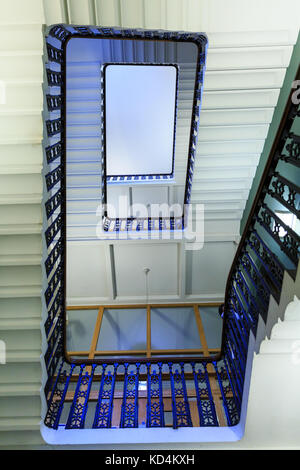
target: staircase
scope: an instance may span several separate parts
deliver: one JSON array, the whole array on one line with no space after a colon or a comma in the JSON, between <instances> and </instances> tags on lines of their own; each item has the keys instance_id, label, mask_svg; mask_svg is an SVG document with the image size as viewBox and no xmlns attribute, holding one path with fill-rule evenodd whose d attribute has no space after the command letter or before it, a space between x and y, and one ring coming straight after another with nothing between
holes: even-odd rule
<instances>
[{"instance_id":1,"label":"staircase","mask_svg":"<svg viewBox=\"0 0 300 470\"><path fill-rule=\"evenodd\" d=\"M153 12L145 2L146 22L141 24L143 13L138 3L132 1L129 9L125 2L85 1L73 1L45 0L44 5L38 0L23 1L12 0L1 3L0 79L7 81L7 102L0 105L0 202L1 206L0 283L0 319L1 337L7 344L7 365L1 365L0 406L0 445L4 447L17 446L46 448L40 433L40 393L43 364L40 360L41 348L41 294L43 290L40 264L42 249L41 218L42 181L41 177L42 157L41 83L42 79L42 25L71 20L76 23L121 24L125 26L165 27L172 29L182 29L219 31L219 25L212 19L204 23L206 2L189 2L193 7L179 15L173 1L155 2L156 8ZM204 165L210 169L202 180L202 187L194 193L194 201L223 201L223 196L232 203L237 204L247 199L257 161L263 145L263 139L252 139L253 135L241 125L264 125L270 123L296 36L296 28L280 30L288 24L293 24L292 7L286 10L288 18L280 18L277 22L278 31L264 32L266 18L258 18L253 1L254 8L247 21L261 21L259 33L233 33L212 33L214 48L219 49L212 52L211 70L208 74L210 86L206 94L207 110L203 109L204 125L229 126L226 140L220 128L219 142L206 141L203 147L206 157ZM297 361L297 349L290 353L291 339L296 341L300 338L287 338L289 328L280 324L274 329L273 325L284 312L271 296L269 312L273 320L258 326L258 332L262 339L273 330L276 336L262 344L260 354L254 358L253 369L255 387L251 386L245 437L241 443L233 444L234 448L250 447L266 439L266 433L259 434L261 423L253 411L257 404L254 397L259 383L263 383L265 373L259 369L259 360L276 361L278 353L264 352L264 348L281 346L280 357ZM228 205L226 214L221 214L221 220L227 220L222 239L234 240L238 235L239 219L234 211L238 208L238 217L243 206ZM287 439L278 440L278 445L296 446L288 423L297 421L293 408L283 430ZM226 164L232 168L244 156L246 169L235 173L227 172L228 180L222 170ZM272 417L276 408L278 421L285 415L289 398L285 396L284 403L279 410L277 400L270 412ZM221 165L216 182L211 173L211 155L217 155L215 164ZM232 60L222 64L218 61L229 52ZM226 90L219 90L220 76L223 84L230 77ZM214 219L211 224L211 235L220 221ZM274 445L272 427L269 427L270 446ZM244 51L248 61L239 62ZM284 336L276 337L277 328ZM247 87L241 90L241 82ZM297 383L292 382L296 392ZM235 66L242 69L234 72ZM261 127L262 135L267 130ZM230 133L234 125L235 134ZM257 341L257 352L261 342ZM284 368L289 364L282 361ZM234 75L238 81L231 81ZM270 89L270 75L273 81ZM290 376L292 381L295 368ZM266 396L261 388L261 396ZM256 56L257 48L261 54ZM91 8L92 2L97 8Z\"/></svg>"},{"instance_id":2,"label":"staircase","mask_svg":"<svg viewBox=\"0 0 300 470\"><path fill-rule=\"evenodd\" d=\"M295 449L299 448L300 430L299 432L300 412L299 396L300 390L299 361L300 343L300 303L299 299L300 287L300 271L298 267L298 274L293 290L289 285L287 290L291 300L283 311L282 319L278 318L277 322L272 328L270 336L265 338L260 344L259 353L255 354L253 362L246 423L242 444L251 448L276 448ZM260 426L254 426L259 419ZM284 284L283 289L283 297L286 291ZM270 306L272 312L273 306L273 302Z\"/></svg>"},{"instance_id":3,"label":"staircase","mask_svg":"<svg viewBox=\"0 0 300 470\"><path fill-rule=\"evenodd\" d=\"M43 443L39 433L41 405L40 395L42 368L40 363L41 345L41 295L42 287L41 266L42 244L42 178L41 174L43 158L42 144L43 132L42 116L43 102L42 88L43 76L43 44L42 29L44 21L43 4L39 1L1 1L0 28L0 79L4 84L5 96L0 105L0 331L0 337L6 347L6 364L0 364L0 445L4 446L17 442L22 445Z\"/></svg>"},{"instance_id":4,"label":"staircase","mask_svg":"<svg viewBox=\"0 0 300 470\"><path fill-rule=\"evenodd\" d=\"M280 304L284 278L286 272L296 281L300 240L297 225L291 226L281 214L299 216L299 164L298 153L293 150L298 144L298 105L291 98L291 92L263 174L262 179L227 280L224 308L224 319L221 354L216 357L205 356L178 358L118 358L117 362L89 359L82 363L75 359L67 362L63 352L65 338L64 321L65 301L59 291L64 292L65 278L63 274L66 245L57 236L59 230L64 234L63 206L59 205L55 220L45 232L47 245L46 262L48 286L44 293L48 315L45 325L47 340L44 357L47 374L45 385L45 397L47 408L41 431L46 441L52 444L75 443L80 429L80 441L87 444L112 443L155 442L170 442L229 441L241 439L243 432L254 344L259 345L263 325L268 325L268 310L272 297ZM67 35L73 34L72 27L58 27L49 30L49 37L59 37L63 43ZM171 399L172 433L166 428L166 400L169 393ZM191 411L191 396L196 401L200 426L195 425ZM107 29L94 29L86 27L83 33L91 36L107 34ZM141 408L145 408L146 428L141 435L137 430L141 425L139 415ZM118 419L114 420L120 390L117 385L121 386L122 398ZM225 427L216 410L218 400L222 403ZM140 385L147 381L147 391L144 397L140 392ZM212 381L218 385L220 398L216 397ZM63 189L63 180L59 176L56 183ZM61 164L63 156L57 155L57 165ZM189 428L188 432L183 433L180 428ZM116 34L112 27L108 34ZM53 200L51 195L45 206Z\"/></svg>"}]
</instances>

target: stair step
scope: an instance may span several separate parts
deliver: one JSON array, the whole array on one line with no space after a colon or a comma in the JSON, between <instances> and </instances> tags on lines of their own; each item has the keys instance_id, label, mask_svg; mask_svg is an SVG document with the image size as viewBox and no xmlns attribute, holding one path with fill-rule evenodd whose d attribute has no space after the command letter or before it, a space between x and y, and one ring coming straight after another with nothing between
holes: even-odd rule
<instances>
[{"instance_id":1,"label":"stair step","mask_svg":"<svg viewBox=\"0 0 300 470\"><path fill-rule=\"evenodd\" d=\"M12 205L11 204L7 205L0 205L0 227L10 225L14 225L16 220L18 224L42 224L42 208L40 204L21 204L23 205L16 204Z\"/></svg>"},{"instance_id":2,"label":"stair step","mask_svg":"<svg viewBox=\"0 0 300 470\"><path fill-rule=\"evenodd\" d=\"M2 164L5 163L8 168L15 168L19 170L25 167L26 174L27 172L26 167L30 167L32 165L36 166L37 164L39 167L39 171L42 166L43 158L43 152L41 144L33 144L20 145L16 143L11 145L1 145L0 152L0 160ZM9 167L8 167L7 163L9 162ZM24 161L26 163L24 166Z\"/></svg>"},{"instance_id":3,"label":"stair step","mask_svg":"<svg viewBox=\"0 0 300 470\"><path fill-rule=\"evenodd\" d=\"M28 318L32 320L33 318L41 320L41 314L42 306L41 299L37 297L27 298L6 298L0 299L0 318L3 319L24 319Z\"/></svg>"},{"instance_id":4,"label":"stair step","mask_svg":"<svg viewBox=\"0 0 300 470\"><path fill-rule=\"evenodd\" d=\"M42 83L43 77L42 48L41 50L23 51L10 51L0 54L0 61L1 79L7 82L16 78L14 77L21 77L25 81L31 81L34 83ZM33 105L40 107L42 103L42 89L39 85L38 90L34 92L37 99L35 104L33 100L30 105L30 96L24 96L24 100L28 103L27 107L32 109ZM15 102L15 106L22 107L20 103L12 96L13 92L9 91L10 95L12 99L12 103Z\"/></svg>"},{"instance_id":5,"label":"stair step","mask_svg":"<svg viewBox=\"0 0 300 470\"><path fill-rule=\"evenodd\" d=\"M26 109L39 108L41 111L43 108L43 91L41 85L42 81L36 82L28 81L18 83L14 82L6 82L5 89L5 100L4 105L6 109L13 109L17 107L22 109ZM2 70L4 73L4 68L2 69L1 64L3 63L3 58L0 54L0 59L1 79L2 77ZM41 132L41 126L40 123L37 129L39 135ZM42 62L41 57L37 57L40 63L41 70L42 68ZM26 59L31 60L32 56ZM22 71L20 71L20 76L22 76ZM8 59L12 59L11 57L7 58Z\"/></svg>"},{"instance_id":6,"label":"stair step","mask_svg":"<svg viewBox=\"0 0 300 470\"><path fill-rule=\"evenodd\" d=\"M290 339L273 339L271 340L264 340L261 344L259 352L261 354L272 354L276 353L283 354L292 354L293 352L293 345L294 341Z\"/></svg>"},{"instance_id":7,"label":"stair step","mask_svg":"<svg viewBox=\"0 0 300 470\"><path fill-rule=\"evenodd\" d=\"M27 286L1 286L0 289L0 298L21 297L40 297L42 292L42 288L41 285L29 285Z\"/></svg>"},{"instance_id":8,"label":"stair step","mask_svg":"<svg viewBox=\"0 0 300 470\"><path fill-rule=\"evenodd\" d=\"M41 263L41 259L42 259L41 255L1 255L0 253L0 266L13 266L34 265L40 265Z\"/></svg>"},{"instance_id":9,"label":"stair step","mask_svg":"<svg viewBox=\"0 0 300 470\"><path fill-rule=\"evenodd\" d=\"M7 350L6 353L6 363L40 363L41 351L39 350Z\"/></svg>"},{"instance_id":10,"label":"stair step","mask_svg":"<svg viewBox=\"0 0 300 470\"><path fill-rule=\"evenodd\" d=\"M1 364L1 383L7 385L15 383L17 378L19 384L36 383L40 383L42 375L42 369L40 360L41 359L37 360L32 353L32 357L25 358L25 361L21 359L15 355L11 357L11 361L10 359L6 361L6 364Z\"/></svg>"},{"instance_id":11,"label":"stair step","mask_svg":"<svg viewBox=\"0 0 300 470\"><path fill-rule=\"evenodd\" d=\"M219 91L206 91L203 95L203 99L201 109L218 109L231 108L272 107L276 106L280 89L266 89L264 90L241 90Z\"/></svg>"},{"instance_id":12,"label":"stair step","mask_svg":"<svg viewBox=\"0 0 300 470\"><path fill-rule=\"evenodd\" d=\"M285 312L284 319L286 321L292 321L292 322L296 321L300 321L300 300L295 296L294 295L294 300L288 304L288 305Z\"/></svg>"},{"instance_id":13,"label":"stair step","mask_svg":"<svg viewBox=\"0 0 300 470\"><path fill-rule=\"evenodd\" d=\"M41 204L42 200L42 195L40 194L11 194L7 195L0 195L0 205L17 204Z\"/></svg>"},{"instance_id":14,"label":"stair step","mask_svg":"<svg viewBox=\"0 0 300 470\"><path fill-rule=\"evenodd\" d=\"M10 383L8 384L0 384L0 397L12 397L16 396L20 397L25 396L36 396L40 395L41 385L40 383Z\"/></svg>"},{"instance_id":15,"label":"stair step","mask_svg":"<svg viewBox=\"0 0 300 470\"><path fill-rule=\"evenodd\" d=\"M35 416L37 417L17 417L1 418L0 421L0 431L24 431L39 430L40 428L40 424L41 420L40 416Z\"/></svg>"},{"instance_id":16,"label":"stair step","mask_svg":"<svg viewBox=\"0 0 300 470\"><path fill-rule=\"evenodd\" d=\"M12 52L17 51L23 50L23 51L35 49L38 45L41 50L43 48L43 44L42 25L40 24L33 25L27 24L19 25L1 25L0 34L0 51Z\"/></svg>"},{"instance_id":17,"label":"stair step","mask_svg":"<svg viewBox=\"0 0 300 470\"><path fill-rule=\"evenodd\" d=\"M32 25L36 26L38 24L39 26L45 23L43 4L41 2L34 0L26 0L26 2L20 2L15 0L11 0L10 2L5 3L5 8L2 8L1 14L0 25L5 24L6 27L11 25L15 26Z\"/></svg>"},{"instance_id":18,"label":"stair step","mask_svg":"<svg viewBox=\"0 0 300 470\"><path fill-rule=\"evenodd\" d=\"M29 329L30 330L35 329L40 330L40 319L24 318L20 317L18 318L14 318L10 319L6 318L2 319L0 317L0 330L4 331L7 330L25 330Z\"/></svg>"},{"instance_id":19,"label":"stair step","mask_svg":"<svg viewBox=\"0 0 300 470\"><path fill-rule=\"evenodd\" d=\"M41 112L39 115L27 115L24 120L24 116L16 114L4 115L0 114L0 141L11 139L11 141L15 140L16 138L21 139L31 139L34 141L41 141L43 134L43 128Z\"/></svg>"},{"instance_id":20,"label":"stair step","mask_svg":"<svg viewBox=\"0 0 300 470\"><path fill-rule=\"evenodd\" d=\"M32 234L40 234L42 230L42 227L40 223L38 224L17 224L1 225L0 228L0 235L13 235Z\"/></svg>"},{"instance_id":21,"label":"stair step","mask_svg":"<svg viewBox=\"0 0 300 470\"><path fill-rule=\"evenodd\" d=\"M32 174L36 173L40 174L42 170L42 164L28 164L30 163L24 165L12 164L0 164L0 174L6 175L21 174L23 175L28 174ZM25 141L23 142L27 144L30 139L29 139ZM8 142L8 139L5 143L6 146ZM35 144L37 142L31 142Z\"/></svg>"},{"instance_id":22,"label":"stair step","mask_svg":"<svg viewBox=\"0 0 300 470\"><path fill-rule=\"evenodd\" d=\"M283 322L279 319L278 323L273 327L271 334L271 340L274 339L299 339L300 337L300 321L287 322Z\"/></svg>"}]
</instances>

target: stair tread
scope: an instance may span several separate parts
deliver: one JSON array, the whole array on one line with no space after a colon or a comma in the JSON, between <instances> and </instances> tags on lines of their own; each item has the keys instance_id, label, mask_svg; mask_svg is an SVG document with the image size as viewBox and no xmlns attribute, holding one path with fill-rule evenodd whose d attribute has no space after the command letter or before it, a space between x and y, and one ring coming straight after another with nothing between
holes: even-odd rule
<instances>
[{"instance_id":1,"label":"stair tread","mask_svg":"<svg viewBox=\"0 0 300 470\"><path fill-rule=\"evenodd\" d=\"M11 224L1 225L0 228L0 235L25 234L40 234L42 230L42 224L38 223L34 224Z\"/></svg>"},{"instance_id":2,"label":"stair tread","mask_svg":"<svg viewBox=\"0 0 300 470\"><path fill-rule=\"evenodd\" d=\"M6 361L7 363L12 362L38 362L40 361L41 351L39 350L7 350L6 353Z\"/></svg>"},{"instance_id":3,"label":"stair tread","mask_svg":"<svg viewBox=\"0 0 300 470\"><path fill-rule=\"evenodd\" d=\"M17 204L37 204L41 203L42 199L42 195L39 193L34 193L30 194L16 194L0 195L0 205Z\"/></svg>"},{"instance_id":4,"label":"stair tread","mask_svg":"<svg viewBox=\"0 0 300 470\"><path fill-rule=\"evenodd\" d=\"M0 329L3 330L8 330L13 329L11 330L36 329L40 329L40 319L38 318L34 319L30 318L26 319L22 318L18 317L20 318L14 318L8 319L10 318L1 319L0 317Z\"/></svg>"},{"instance_id":5,"label":"stair tread","mask_svg":"<svg viewBox=\"0 0 300 470\"><path fill-rule=\"evenodd\" d=\"M39 416L33 417L23 417L13 416L15 417L0 418L0 431L3 430L7 431L12 430L24 430L39 429L40 427L41 418Z\"/></svg>"},{"instance_id":6,"label":"stair tread","mask_svg":"<svg viewBox=\"0 0 300 470\"><path fill-rule=\"evenodd\" d=\"M13 266L34 265L40 265L42 256L37 254L33 255L14 255L8 254L6 255L0 255L0 266Z\"/></svg>"},{"instance_id":7,"label":"stair tread","mask_svg":"<svg viewBox=\"0 0 300 470\"><path fill-rule=\"evenodd\" d=\"M27 384L21 383L8 383L4 384L0 384L0 396L4 397L6 396L10 397L15 396L28 396L35 395L35 396L40 394L41 384L39 383L25 383Z\"/></svg>"}]
</instances>

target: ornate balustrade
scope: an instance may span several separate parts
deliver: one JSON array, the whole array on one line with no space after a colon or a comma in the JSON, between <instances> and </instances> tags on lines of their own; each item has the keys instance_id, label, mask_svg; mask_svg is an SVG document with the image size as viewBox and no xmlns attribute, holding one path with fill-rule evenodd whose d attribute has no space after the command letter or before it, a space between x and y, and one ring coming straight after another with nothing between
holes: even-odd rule
<instances>
[{"instance_id":1,"label":"ornate balustrade","mask_svg":"<svg viewBox=\"0 0 300 470\"><path fill-rule=\"evenodd\" d=\"M62 50L64 41L76 30L76 34L86 35L91 33L109 37L112 33L121 35L131 34L131 30L113 30L109 28L95 28L64 26L58 25L51 29L47 38L48 62L46 72L48 83L45 100L47 105L45 148L45 211L46 217L45 242L47 254L45 258L45 275L48 285L44 294L47 313L44 326L47 343L44 356L47 375L45 394L48 407L44 423L51 428L79 429L88 428L98 429L114 427L129 428L143 426L150 427L233 426L239 422L242 403L250 332L256 335L259 317L266 322L270 295L279 301L284 270L295 277L299 256L299 234L296 229L283 221L278 213L289 212L299 219L299 146L300 138L292 129L299 116L298 106L289 99L244 232L228 277L223 316L224 321L221 354L217 357L199 357L176 359L155 358L126 362L127 359L104 363L88 360L84 365L77 361L70 362L65 353L65 243L66 218L65 209L65 131L64 127L65 73ZM140 31L141 37L150 33ZM197 410L197 416L191 412L192 408ZM159 32L168 36L172 32Z\"/></svg>"}]
</instances>

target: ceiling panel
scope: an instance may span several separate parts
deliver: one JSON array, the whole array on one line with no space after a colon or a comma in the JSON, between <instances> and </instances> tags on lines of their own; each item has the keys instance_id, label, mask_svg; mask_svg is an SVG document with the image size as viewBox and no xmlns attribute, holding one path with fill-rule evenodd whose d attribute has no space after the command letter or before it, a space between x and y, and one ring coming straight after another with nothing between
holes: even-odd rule
<instances>
[{"instance_id":1,"label":"ceiling panel","mask_svg":"<svg viewBox=\"0 0 300 470\"><path fill-rule=\"evenodd\" d=\"M143 268L151 268L148 277L148 287L149 297L153 296L157 297L164 296L167 298L178 295L178 247L176 243L152 243L145 244L141 243L119 244L114 245L114 255L116 286L117 298L138 298L144 302L146 298L146 277Z\"/></svg>"}]
</instances>

